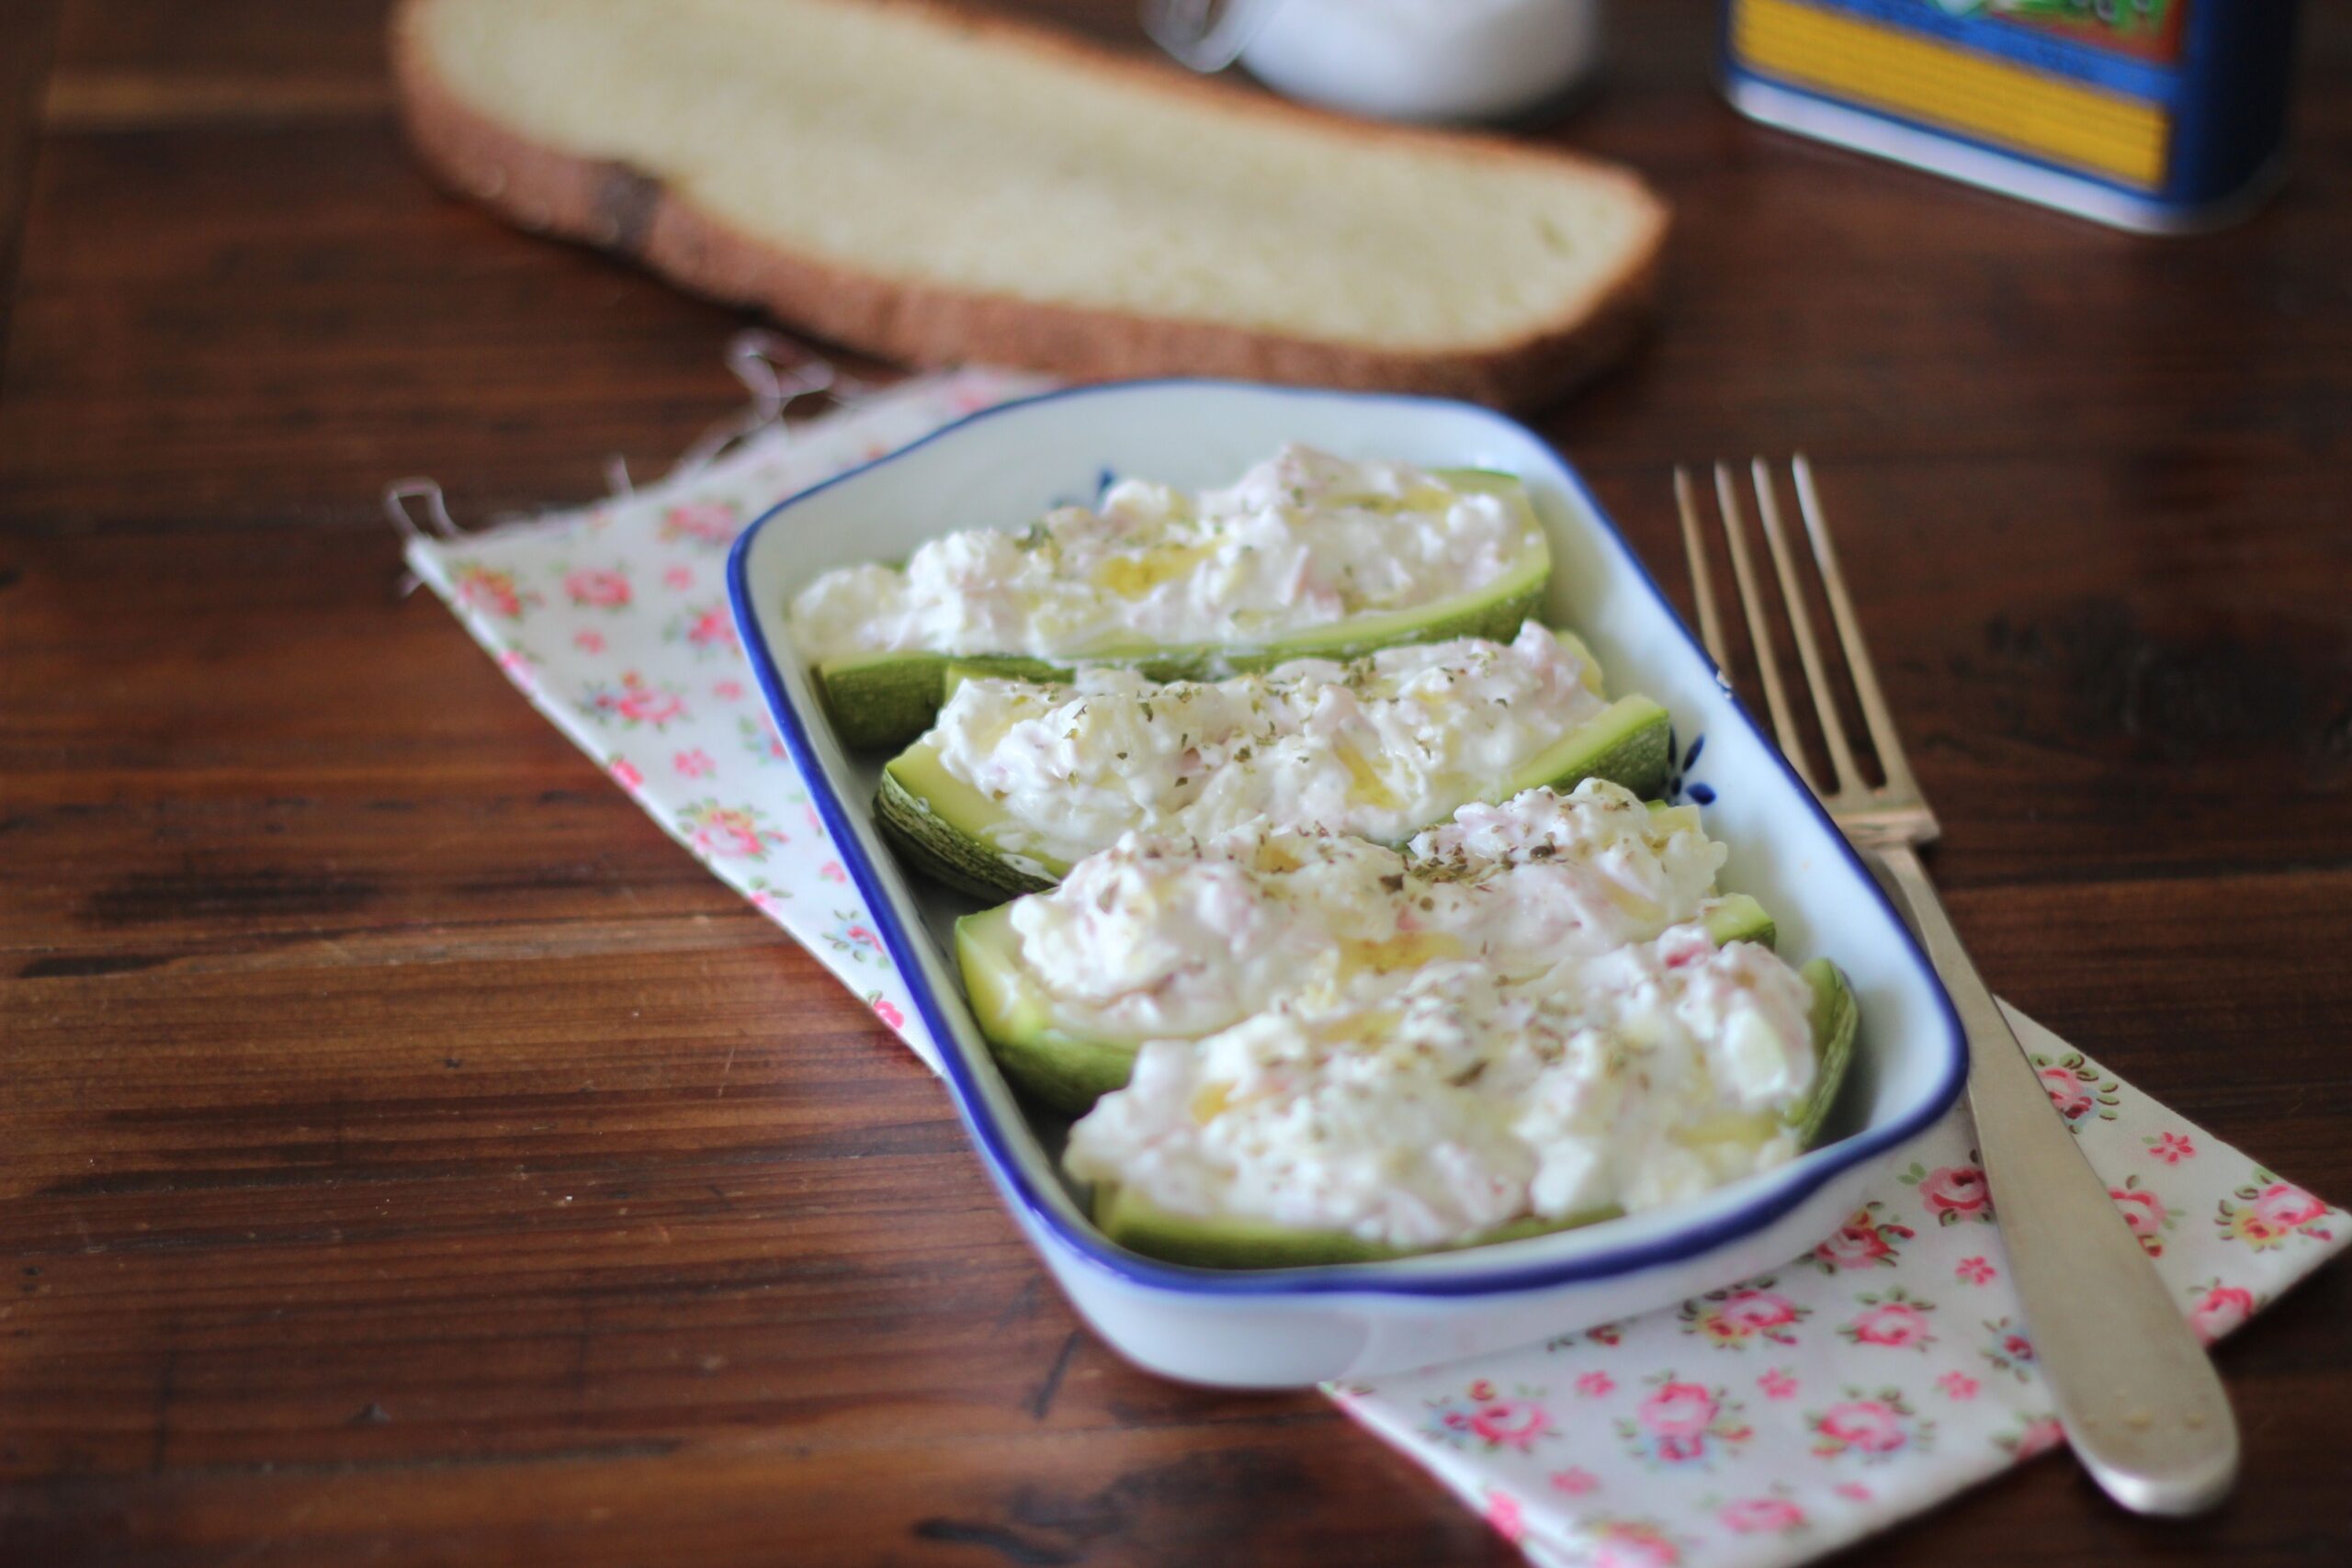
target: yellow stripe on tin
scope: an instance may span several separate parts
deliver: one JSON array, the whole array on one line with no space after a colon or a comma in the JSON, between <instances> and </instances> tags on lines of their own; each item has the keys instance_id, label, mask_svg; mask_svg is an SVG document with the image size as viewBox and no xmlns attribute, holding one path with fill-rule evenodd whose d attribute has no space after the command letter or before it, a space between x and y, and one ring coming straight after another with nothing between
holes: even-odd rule
<instances>
[{"instance_id":1,"label":"yellow stripe on tin","mask_svg":"<svg viewBox=\"0 0 2352 1568\"><path fill-rule=\"evenodd\" d=\"M1744 66L1860 106L1901 115L2145 188L2157 187L2164 178L2170 128L2168 118L2158 106L1951 47L1882 23L1860 19L1796 0L1736 0L1732 39L1734 56Z\"/></svg>"}]
</instances>

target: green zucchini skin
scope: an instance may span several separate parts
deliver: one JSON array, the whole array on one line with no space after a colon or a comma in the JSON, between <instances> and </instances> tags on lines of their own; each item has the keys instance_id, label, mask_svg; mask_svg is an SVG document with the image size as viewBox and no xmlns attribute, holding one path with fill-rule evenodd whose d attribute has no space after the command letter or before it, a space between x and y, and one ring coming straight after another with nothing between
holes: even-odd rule
<instances>
[{"instance_id":1,"label":"green zucchini skin","mask_svg":"<svg viewBox=\"0 0 2352 1568\"><path fill-rule=\"evenodd\" d=\"M1530 762L1490 804L1498 804L1532 788L1547 787L1565 795L1590 777L1618 784L1644 800L1655 800L1665 794L1670 772L1670 717L1663 707L1645 696L1634 694L1615 701L1602 714Z\"/></svg>"},{"instance_id":2,"label":"green zucchini skin","mask_svg":"<svg viewBox=\"0 0 2352 1568\"><path fill-rule=\"evenodd\" d=\"M929 729L946 696L950 665L1007 677L1050 682L1067 681L1069 670L1043 660L1018 656L950 655L915 650L826 661L817 666L817 684L829 719L844 746L857 751L901 747Z\"/></svg>"},{"instance_id":3,"label":"green zucchini skin","mask_svg":"<svg viewBox=\"0 0 2352 1568\"><path fill-rule=\"evenodd\" d=\"M1126 1086L1141 1040L1083 1039L1054 1024L1050 1001L1035 989L1022 968L1009 904L959 919L956 928L956 956L977 1023L1001 1069L1016 1087L1037 1100L1073 1116L1085 1113L1102 1095ZM1728 895L1709 919L1709 930L1719 944L1742 940L1770 946L1778 934L1772 918L1756 900L1744 895Z\"/></svg>"},{"instance_id":4,"label":"green zucchini skin","mask_svg":"<svg viewBox=\"0 0 2352 1568\"><path fill-rule=\"evenodd\" d=\"M1200 1219L1162 1210L1125 1190L1105 1183L1095 1190L1091 1215L1099 1229L1117 1246L1166 1261L1214 1269L1274 1269L1383 1261L1417 1255L1417 1251L1456 1251L1579 1228L1621 1215L1615 1208L1551 1219L1531 1218L1515 1221L1465 1240L1430 1249L1402 1248L1364 1240L1344 1232L1295 1229L1256 1221Z\"/></svg>"},{"instance_id":5,"label":"green zucchini skin","mask_svg":"<svg viewBox=\"0 0 2352 1568\"><path fill-rule=\"evenodd\" d=\"M947 820L935 807L933 799L910 788L899 773L886 766L876 791L875 811L877 824L904 858L927 876L984 899L994 900L1052 888L1068 867L1055 864L1046 875L1031 873Z\"/></svg>"},{"instance_id":6,"label":"green zucchini skin","mask_svg":"<svg viewBox=\"0 0 2352 1568\"><path fill-rule=\"evenodd\" d=\"M1545 602L1551 570L1549 543L1518 479L1477 470L1442 469L1434 472L1458 488L1502 493L1513 499L1528 527L1528 558L1517 569L1479 591L1408 611L1368 614L1262 646L1193 646L1111 649L1062 662L1018 655L953 655L925 651L878 653L820 661L814 674L828 716L843 746L861 750L902 747L928 729L946 694L950 663L991 673L1039 681L1063 681L1078 664L1134 667L1155 680L1202 680L1250 672L1306 656L1347 660L1392 646L1471 637L1508 641Z\"/></svg>"},{"instance_id":7,"label":"green zucchini skin","mask_svg":"<svg viewBox=\"0 0 2352 1568\"><path fill-rule=\"evenodd\" d=\"M1296 1229L1250 1219L1207 1219L1170 1213L1113 1184L1097 1184L1090 1206L1095 1224L1110 1241L1131 1251L1167 1261L1204 1268L1261 1269L1389 1260L1413 1253L1337 1232ZM1820 1070L1815 1093L1792 1122L1810 1149L1851 1063L1860 1011L1846 977L1829 960L1816 958L1800 970L1815 992L1812 1019ZM1618 1216L1614 1209L1554 1220L1524 1219L1433 1251L1461 1250L1577 1228Z\"/></svg>"},{"instance_id":8,"label":"green zucchini skin","mask_svg":"<svg viewBox=\"0 0 2352 1568\"><path fill-rule=\"evenodd\" d=\"M885 766L874 806L878 823L905 858L926 875L986 898L1002 898L1050 887L1068 873L1069 863L1049 856L1013 856L992 846L987 829L1004 818L989 801L941 768L930 741L919 739ZM1665 710L1645 696L1623 697L1538 755L1485 799L1498 803L1532 788L1547 786L1565 794L1588 778L1602 777L1647 798L1663 792L1669 770L1670 720Z\"/></svg>"},{"instance_id":9,"label":"green zucchini skin","mask_svg":"<svg viewBox=\"0 0 2352 1568\"><path fill-rule=\"evenodd\" d=\"M1860 1006L1847 976L1826 957L1813 959L1798 971L1815 992L1811 1019L1818 1062L1815 1086L1805 1105L1791 1119L1805 1149L1815 1147L1849 1072L1859 1031Z\"/></svg>"},{"instance_id":10,"label":"green zucchini skin","mask_svg":"<svg viewBox=\"0 0 2352 1568\"><path fill-rule=\"evenodd\" d=\"M956 956L973 1013L992 1054L1007 1078L1034 1099L1073 1116L1083 1113L1103 1094L1126 1084L1139 1043L1086 1040L1058 1028L1052 1022L1049 1007L1021 972L1009 904L960 919L955 927Z\"/></svg>"}]
</instances>

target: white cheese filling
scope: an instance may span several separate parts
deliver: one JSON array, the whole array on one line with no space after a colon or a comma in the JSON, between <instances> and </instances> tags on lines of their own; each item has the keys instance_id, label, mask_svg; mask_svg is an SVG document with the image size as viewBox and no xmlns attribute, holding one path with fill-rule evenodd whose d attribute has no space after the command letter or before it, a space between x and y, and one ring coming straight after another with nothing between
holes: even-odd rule
<instances>
[{"instance_id":1,"label":"white cheese filling","mask_svg":"<svg viewBox=\"0 0 2352 1568\"><path fill-rule=\"evenodd\" d=\"M1459 488L1407 463L1347 460L1292 444L1227 489L1191 493L1136 479L1113 484L1095 507L1063 506L1023 531L965 530L924 543L902 569L866 564L824 573L793 600L789 621L803 655L814 660L898 651L1068 658L1184 644L1262 644L1365 614L1406 610L1475 591L1500 579L1526 559L1532 528L1503 497Z\"/></svg>"},{"instance_id":2,"label":"white cheese filling","mask_svg":"<svg viewBox=\"0 0 2352 1568\"><path fill-rule=\"evenodd\" d=\"M1537 983L1513 985L1478 964L1444 963L1419 971L1402 993L1381 1004L1268 1011L1199 1042L1159 1041L1142 1048L1129 1087L1106 1096L1073 1127L1064 1161L1075 1178L1130 1188L1160 1210L1202 1219L1245 1218L1411 1249L1458 1242L1517 1220L1561 1222L1679 1201L1794 1157L1799 1143L1785 1119L1804 1100L1815 1074L1806 981L1766 949L1740 942L1718 949L1700 927L1680 925L1657 937L1558 965Z\"/></svg>"},{"instance_id":3,"label":"white cheese filling","mask_svg":"<svg viewBox=\"0 0 2352 1568\"><path fill-rule=\"evenodd\" d=\"M1532 789L1502 805L1466 805L1445 826L1419 834L1403 853L1351 837L1257 829L1199 842L1133 836L1079 863L1057 888L1015 901L1010 914L1023 972L1047 998L1057 1028L1083 1039L1126 1040L1204 1034L1289 1000L1329 1008L1380 1001L1433 961L1472 959L1508 982L1533 977L1562 960L1600 954L1702 917L1713 906L1715 875L1727 852L1702 833L1695 807L1654 810L1621 785L1589 779L1569 794Z\"/></svg>"},{"instance_id":4,"label":"white cheese filling","mask_svg":"<svg viewBox=\"0 0 2352 1568\"><path fill-rule=\"evenodd\" d=\"M1067 686L982 678L959 683L927 738L945 773L989 797L1001 815L986 834L999 850L1071 863L1126 832L1204 839L1253 824L1328 829L1392 843L1516 780L1543 752L1605 710L1595 668L1576 647L1532 621L1508 645L1473 638L1392 649L1347 663L1308 659L1217 682L1155 682L1129 670L1086 668Z\"/></svg>"}]
</instances>

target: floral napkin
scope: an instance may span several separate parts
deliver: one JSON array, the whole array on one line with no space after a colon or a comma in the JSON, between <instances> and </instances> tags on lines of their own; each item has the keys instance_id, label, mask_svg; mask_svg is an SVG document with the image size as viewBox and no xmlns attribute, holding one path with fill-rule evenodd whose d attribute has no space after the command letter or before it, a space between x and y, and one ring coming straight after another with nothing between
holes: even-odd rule
<instances>
[{"instance_id":1,"label":"floral napkin","mask_svg":"<svg viewBox=\"0 0 2352 1568\"><path fill-rule=\"evenodd\" d=\"M1585 1328L1515 1352L1328 1391L1352 1417L1423 1464L1537 1562L1592 1568L1728 1568L1796 1562L1867 1534L2063 1441L2022 1322L1963 1108L1890 1157L1879 1190L1833 1236L1776 1271L1624 1323ZM772 423L719 459L593 506L467 536L438 514L431 537L410 525L409 561L526 696L696 857L808 949L935 1070L936 1055L762 704L726 604L724 559L740 529L775 502L970 412L1044 385L1009 373L972 369L911 379L797 427ZM2207 1338L2230 1331L2346 1242L2346 1216L2118 1079L2014 1011L2052 1096L2188 1315Z\"/></svg>"},{"instance_id":2,"label":"floral napkin","mask_svg":"<svg viewBox=\"0 0 2352 1568\"><path fill-rule=\"evenodd\" d=\"M451 608L523 694L695 856L815 955L936 1071L938 1056L821 823L766 708L732 623L725 577L727 556L742 528L780 500L898 448L961 416L1049 385L1036 377L975 369L906 380L831 414L795 425L771 423L718 459L591 506L465 535L447 521L428 481L403 481L387 502L409 539L408 564ZM408 517L401 491L431 494L436 530L422 533Z\"/></svg>"},{"instance_id":3,"label":"floral napkin","mask_svg":"<svg viewBox=\"0 0 2352 1568\"><path fill-rule=\"evenodd\" d=\"M1501 1356L1329 1390L1353 1416L1427 1467L1537 1562L1613 1568L1724 1567L1791 1563L1853 1540L2064 1441L2016 1299L1964 1107L1889 1157L1877 1192L1809 1253L1771 1272L1624 1323L1599 1325ZM2229 1332L2346 1243L2346 1216L2121 1081L2012 1008L2009 1016L2089 1159L2202 1338Z\"/></svg>"}]
</instances>

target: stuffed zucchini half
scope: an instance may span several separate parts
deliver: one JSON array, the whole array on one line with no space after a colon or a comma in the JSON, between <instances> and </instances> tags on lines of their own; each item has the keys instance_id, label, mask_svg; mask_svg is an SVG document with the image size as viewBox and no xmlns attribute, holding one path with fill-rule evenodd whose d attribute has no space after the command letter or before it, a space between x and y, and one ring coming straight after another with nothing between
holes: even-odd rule
<instances>
[{"instance_id":1,"label":"stuffed zucchini half","mask_svg":"<svg viewBox=\"0 0 2352 1568\"><path fill-rule=\"evenodd\" d=\"M1100 1179L1091 1184L1091 1216L1108 1239L1130 1250L1170 1262L1220 1269L1272 1269L1379 1261L1421 1253L1493 1245L1579 1227L1623 1215L1626 1209L1615 1203L1570 1210L1555 1215L1526 1214L1430 1241L1404 1243L1332 1226L1290 1224L1249 1213L1196 1213L1172 1208L1129 1183ZM1784 1111L1753 1118L1738 1128L1699 1127L1700 1142L1712 1133L1722 1143L1750 1139L1758 1149L1777 1143L1789 1154L1814 1146L1851 1065L1860 1011L1846 976L1827 959L1815 959L1797 971L1809 998L1806 1017L1815 1061L1811 1088ZM1695 1193L1677 1191L1661 1195L1668 1200Z\"/></svg>"},{"instance_id":2,"label":"stuffed zucchini half","mask_svg":"<svg viewBox=\"0 0 2352 1568\"><path fill-rule=\"evenodd\" d=\"M1148 1039L1199 1039L1293 1001L1329 1007L1387 994L1430 964L1467 959L1516 984L1681 927L1701 931L1712 945L1774 941L1772 919L1755 900L1714 888L1724 851L1703 834L1697 807L1649 806L1620 785L1590 779L1571 792L1532 789L1500 806L1468 805L1400 852L1354 838L1257 828L1209 840L1135 838L1080 862L1059 887L964 918L956 923L956 956L977 1022L1009 1077L1035 1099L1075 1114L1127 1081L1138 1049Z\"/></svg>"},{"instance_id":3,"label":"stuffed zucchini half","mask_svg":"<svg viewBox=\"0 0 2352 1568\"><path fill-rule=\"evenodd\" d=\"M1071 1115L1083 1114L1103 1095L1126 1086L1146 1035L1117 1035L1071 1015L1083 1010L1057 1007L1054 997L1022 963L1010 904L960 919L956 929L956 956L976 1021L1006 1077L1035 1100ZM1744 895L1724 895L1710 900L1698 922L1714 943L1745 942L1770 947L1777 938L1773 919L1757 901ZM1447 952L1453 943L1419 944L1432 953Z\"/></svg>"},{"instance_id":4,"label":"stuffed zucchini half","mask_svg":"<svg viewBox=\"0 0 2352 1568\"><path fill-rule=\"evenodd\" d=\"M1507 474L1347 460L1294 445L1221 491L1186 492L1136 479L1111 485L1095 507L1057 507L1023 531L967 530L925 543L901 568L876 564L829 571L794 598L789 616L799 652L811 662L838 736L853 749L902 745L925 730L944 698L950 665L1029 680L1058 680L1082 665L1120 665L1158 680L1220 678L1308 657L1346 660L1389 646L1465 637L1509 637L1543 603L1552 567L1544 534L1521 482Z\"/></svg>"},{"instance_id":5,"label":"stuffed zucchini half","mask_svg":"<svg viewBox=\"0 0 2352 1568\"><path fill-rule=\"evenodd\" d=\"M1695 807L1649 806L1617 784L1591 779L1567 794L1538 788L1500 805L1468 805L1399 852L1349 836L1258 828L1204 841L1134 835L1075 865L1061 886L959 922L957 953L975 1013L1007 1076L1031 1095L1076 1115L1062 1161L1112 1239L1138 1251L1190 1263L1255 1268L1361 1260L1510 1239L1683 1200L1792 1158L1819 1134L1852 1051L1856 1008L1843 977L1824 959L1795 970L1772 953L1773 923L1755 900L1715 888L1725 851L1706 837Z\"/></svg>"},{"instance_id":6,"label":"stuffed zucchini half","mask_svg":"<svg viewBox=\"0 0 2352 1568\"><path fill-rule=\"evenodd\" d=\"M1203 840L1250 823L1333 831L1397 845L1469 802L1505 800L1536 786L1566 791L1590 776L1609 779L1645 796L1662 791L1668 770L1669 718L1657 704L1638 695L1607 700L1596 661L1575 637L1528 621L1509 642L1466 638L1390 649L1344 663L1311 659L1216 682L1151 681L1130 670L1091 669L1057 686L951 671L949 697L930 732L886 766L876 801L876 818L911 862L933 877L991 897L1051 886L1079 860L1133 832Z\"/></svg>"}]
</instances>

